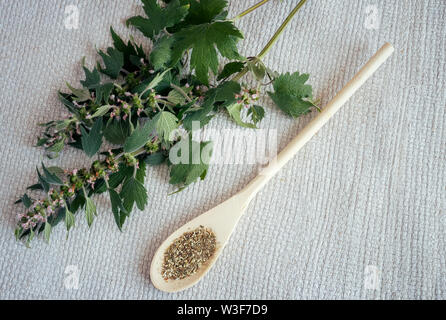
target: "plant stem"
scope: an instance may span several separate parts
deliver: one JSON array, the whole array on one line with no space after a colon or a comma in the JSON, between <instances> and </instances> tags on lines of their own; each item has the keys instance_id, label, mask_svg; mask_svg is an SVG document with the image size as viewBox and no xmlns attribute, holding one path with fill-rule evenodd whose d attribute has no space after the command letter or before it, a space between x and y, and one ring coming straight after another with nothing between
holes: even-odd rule
<instances>
[{"instance_id":1,"label":"plant stem","mask_svg":"<svg viewBox=\"0 0 446 320\"><path fill-rule=\"evenodd\" d=\"M234 21L238 20L240 19L246 15L247 15L260 7L270 1L271 0L263 0L256 4L251 7L240 14L231 20Z\"/></svg>"},{"instance_id":2,"label":"plant stem","mask_svg":"<svg viewBox=\"0 0 446 320\"><path fill-rule=\"evenodd\" d=\"M292 11L276 32L271 39L260 53L256 58L257 61L262 60L266 55L279 38L281 36L285 29L297 13L306 2L308 0L301 0L298 4ZM243 76L247 74L249 68L245 68L232 80L236 81L240 80Z\"/></svg>"},{"instance_id":3,"label":"plant stem","mask_svg":"<svg viewBox=\"0 0 446 320\"><path fill-rule=\"evenodd\" d=\"M278 39L281 36L285 29L297 13L305 3L308 0L301 0L298 4L292 11L268 43L258 56L257 56L259 60L262 60L264 57L269 51Z\"/></svg>"}]
</instances>

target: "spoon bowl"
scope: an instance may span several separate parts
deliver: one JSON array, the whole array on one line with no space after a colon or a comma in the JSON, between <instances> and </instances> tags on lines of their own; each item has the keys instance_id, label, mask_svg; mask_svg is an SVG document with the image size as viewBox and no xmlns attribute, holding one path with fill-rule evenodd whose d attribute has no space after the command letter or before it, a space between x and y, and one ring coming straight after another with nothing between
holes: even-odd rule
<instances>
[{"instance_id":1,"label":"spoon bowl","mask_svg":"<svg viewBox=\"0 0 446 320\"><path fill-rule=\"evenodd\" d=\"M153 285L158 289L165 292L176 292L184 290L198 283L211 268L215 263L229 239L240 218L245 213L248 203L239 195L228 200L216 207L192 220L171 234L160 246L153 258L150 270L150 275ZM165 280L162 275L162 269L164 258L164 253L174 241L185 233L192 231L201 226L210 229L215 233L217 245L215 253L206 263L202 265L196 273L186 279L178 280Z\"/></svg>"}]
</instances>

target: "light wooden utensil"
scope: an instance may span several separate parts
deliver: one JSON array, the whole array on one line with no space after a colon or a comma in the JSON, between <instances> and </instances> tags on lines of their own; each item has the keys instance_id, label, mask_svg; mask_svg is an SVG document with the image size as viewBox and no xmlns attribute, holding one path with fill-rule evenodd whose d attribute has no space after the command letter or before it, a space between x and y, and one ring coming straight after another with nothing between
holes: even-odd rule
<instances>
[{"instance_id":1,"label":"light wooden utensil","mask_svg":"<svg viewBox=\"0 0 446 320\"><path fill-rule=\"evenodd\" d=\"M333 116L394 52L392 44L386 43L367 63L354 77L334 98L314 120L279 154L258 177L253 180L246 188L225 202L191 221L170 235L161 245L153 257L150 272L151 281L155 287L162 291L169 292L175 292L184 290L194 285L200 281L215 263L229 239L241 217L245 212L250 202L255 196L276 173L325 125ZM174 241L186 232L193 230L201 226L212 229L216 236L218 246L214 255L206 264L201 267L197 273L183 280L164 280L161 273L165 251Z\"/></svg>"}]
</instances>

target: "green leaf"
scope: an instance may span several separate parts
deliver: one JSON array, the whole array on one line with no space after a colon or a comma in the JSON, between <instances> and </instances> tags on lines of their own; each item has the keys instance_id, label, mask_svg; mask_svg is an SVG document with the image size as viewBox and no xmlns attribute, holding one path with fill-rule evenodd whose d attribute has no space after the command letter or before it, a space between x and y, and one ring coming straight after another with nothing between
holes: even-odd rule
<instances>
[{"instance_id":1,"label":"green leaf","mask_svg":"<svg viewBox=\"0 0 446 320\"><path fill-rule=\"evenodd\" d=\"M150 139L153 135L155 128L155 120L148 120L142 127L138 126L133 132L126 140L123 148L125 153L130 153L135 151L139 149L145 145Z\"/></svg>"},{"instance_id":2,"label":"green leaf","mask_svg":"<svg viewBox=\"0 0 446 320\"><path fill-rule=\"evenodd\" d=\"M132 63L132 58L135 57L139 60L142 58L145 58L145 55L142 49L142 48L135 47L135 46L130 40L126 45L125 42L116 33L113 29L114 28L110 27L110 30L115 48L124 54L124 68L128 70L126 71L130 71L134 68L134 63Z\"/></svg>"},{"instance_id":3,"label":"green leaf","mask_svg":"<svg viewBox=\"0 0 446 320\"><path fill-rule=\"evenodd\" d=\"M109 47L106 54L101 50L97 53L102 57L105 67L105 69L101 68L101 72L109 76L110 78L115 79L119 76L120 72L124 65L124 54L115 48Z\"/></svg>"},{"instance_id":4,"label":"green leaf","mask_svg":"<svg viewBox=\"0 0 446 320\"><path fill-rule=\"evenodd\" d=\"M218 102L223 102L223 106L227 106L233 104L236 100L235 95L241 92L241 87L239 83L234 81L228 81L223 83L216 88L216 92L215 101Z\"/></svg>"},{"instance_id":5,"label":"green leaf","mask_svg":"<svg viewBox=\"0 0 446 320\"><path fill-rule=\"evenodd\" d=\"M128 214L126 210L123 205L122 199L116 191L110 188L109 193L113 215L114 215L115 221L120 231L121 230L122 232L122 227L125 220Z\"/></svg>"},{"instance_id":6,"label":"green leaf","mask_svg":"<svg viewBox=\"0 0 446 320\"><path fill-rule=\"evenodd\" d=\"M237 61L235 62L231 62L225 65L223 69L219 75L217 79L218 81L229 78L230 76L243 70L245 63Z\"/></svg>"},{"instance_id":7,"label":"green leaf","mask_svg":"<svg viewBox=\"0 0 446 320\"><path fill-rule=\"evenodd\" d=\"M239 54L236 46L238 39L244 38L241 32L229 21L218 21L216 22L193 26L183 29L174 35L175 41L172 53L172 62L174 66L182 57L184 52L189 49L192 49L191 59L190 61L191 69L195 70L197 78L203 83L209 85L209 69L216 75L218 71L219 62L216 47L221 55L229 59L243 59Z\"/></svg>"},{"instance_id":8,"label":"green leaf","mask_svg":"<svg viewBox=\"0 0 446 320\"><path fill-rule=\"evenodd\" d=\"M41 174L39 170L38 169L37 167L36 169L38 176L38 180L44 191L47 192L49 191L50 186L49 184Z\"/></svg>"},{"instance_id":9,"label":"green leaf","mask_svg":"<svg viewBox=\"0 0 446 320\"><path fill-rule=\"evenodd\" d=\"M85 88L89 89L100 84L100 76L99 71L95 67L92 72L87 68L84 65L83 70L84 70L86 79L82 81L81 82L81 83Z\"/></svg>"},{"instance_id":10,"label":"green leaf","mask_svg":"<svg viewBox=\"0 0 446 320\"><path fill-rule=\"evenodd\" d=\"M66 107L71 113L76 115L79 116L79 112L77 110L76 106L70 101L67 98L68 95L64 95L63 93L59 92L58 95L59 99Z\"/></svg>"},{"instance_id":11,"label":"green leaf","mask_svg":"<svg viewBox=\"0 0 446 320\"><path fill-rule=\"evenodd\" d=\"M50 223L52 228L53 228L65 219L65 208L60 207L54 214L52 214L49 218L48 216L47 222L49 222Z\"/></svg>"},{"instance_id":12,"label":"green leaf","mask_svg":"<svg viewBox=\"0 0 446 320\"><path fill-rule=\"evenodd\" d=\"M27 186L27 190L35 191L36 190L44 190L43 186L39 183L32 185L28 187Z\"/></svg>"},{"instance_id":13,"label":"green leaf","mask_svg":"<svg viewBox=\"0 0 446 320\"><path fill-rule=\"evenodd\" d=\"M148 197L147 196L147 192L143 184L139 181L133 177L131 177L125 182L120 193L120 195L123 200L124 205L128 212L130 212L132 207L135 202L138 208L142 212L147 204Z\"/></svg>"},{"instance_id":14,"label":"green leaf","mask_svg":"<svg viewBox=\"0 0 446 320\"><path fill-rule=\"evenodd\" d=\"M63 185L63 183L59 177L44 166L43 162L42 165L44 176L45 181L49 183L49 184L58 185Z\"/></svg>"},{"instance_id":15,"label":"green leaf","mask_svg":"<svg viewBox=\"0 0 446 320\"><path fill-rule=\"evenodd\" d=\"M265 111L263 107L257 105L253 105L248 111L248 115L250 115L252 120L256 125L263 120L263 119L265 115Z\"/></svg>"},{"instance_id":16,"label":"green leaf","mask_svg":"<svg viewBox=\"0 0 446 320\"><path fill-rule=\"evenodd\" d=\"M184 105L186 102L186 98L181 93L176 90L171 90L168 95L167 98L168 101L177 105Z\"/></svg>"},{"instance_id":17,"label":"green leaf","mask_svg":"<svg viewBox=\"0 0 446 320\"><path fill-rule=\"evenodd\" d=\"M174 37L164 36L157 40L155 43L150 55L150 61L153 65L155 70L159 70L167 66L171 60L172 52L172 46L174 43Z\"/></svg>"},{"instance_id":18,"label":"green leaf","mask_svg":"<svg viewBox=\"0 0 446 320\"><path fill-rule=\"evenodd\" d=\"M143 184L144 184L145 179L146 175L146 171L147 167L145 162L143 161L139 161L139 167L136 172L135 178L140 182Z\"/></svg>"},{"instance_id":19,"label":"green leaf","mask_svg":"<svg viewBox=\"0 0 446 320\"><path fill-rule=\"evenodd\" d=\"M62 151L65 146L65 139L63 139L57 142L53 145L45 150L49 151L47 152L52 152L57 154Z\"/></svg>"},{"instance_id":20,"label":"green leaf","mask_svg":"<svg viewBox=\"0 0 446 320\"><path fill-rule=\"evenodd\" d=\"M312 86L304 84L309 80L309 74L300 74L297 72L292 74L288 73L281 75L274 80L273 86L275 93L268 92L269 95L278 107L287 114L295 118L299 117L310 112L312 107L316 107L312 101Z\"/></svg>"},{"instance_id":21,"label":"green leaf","mask_svg":"<svg viewBox=\"0 0 446 320\"><path fill-rule=\"evenodd\" d=\"M66 120L62 120L56 121L54 128L57 131L61 131L66 129L72 122L72 120L70 119L64 119Z\"/></svg>"},{"instance_id":22,"label":"green leaf","mask_svg":"<svg viewBox=\"0 0 446 320\"><path fill-rule=\"evenodd\" d=\"M153 40L164 28L171 27L179 22L187 15L189 7L188 5L181 6L179 1L175 0L171 2L164 8L162 8L158 5L157 0L142 0L145 12L148 17L148 19L139 16L133 17L127 20L127 25L133 25L143 33L147 37Z\"/></svg>"},{"instance_id":23,"label":"green leaf","mask_svg":"<svg viewBox=\"0 0 446 320\"><path fill-rule=\"evenodd\" d=\"M67 82L66 84L67 86L72 92L76 97L75 101L83 102L89 100L91 100L91 96L89 90L87 89L77 89L73 87Z\"/></svg>"},{"instance_id":24,"label":"green leaf","mask_svg":"<svg viewBox=\"0 0 446 320\"><path fill-rule=\"evenodd\" d=\"M68 205L68 207L70 211L75 213L76 212L82 207L85 205L85 198L83 194L84 193L78 192L75 197Z\"/></svg>"},{"instance_id":25,"label":"green leaf","mask_svg":"<svg viewBox=\"0 0 446 320\"><path fill-rule=\"evenodd\" d=\"M109 121L106 127L103 132L105 139L109 142L113 144L120 145L124 144L124 143L129 136L130 134L130 126L128 122L124 120L120 119L121 120L112 119L114 120Z\"/></svg>"},{"instance_id":26,"label":"green leaf","mask_svg":"<svg viewBox=\"0 0 446 320\"><path fill-rule=\"evenodd\" d=\"M171 141L171 134L174 130L178 128L178 119L175 115L170 112L165 111L161 111L163 112L160 112L155 116L153 120L155 123L155 129L157 133L159 138L161 138L165 141Z\"/></svg>"},{"instance_id":27,"label":"green leaf","mask_svg":"<svg viewBox=\"0 0 446 320\"><path fill-rule=\"evenodd\" d=\"M44 237L47 242L49 242L52 229L52 227L50 223L48 222L46 222L44 228Z\"/></svg>"},{"instance_id":28,"label":"green leaf","mask_svg":"<svg viewBox=\"0 0 446 320\"><path fill-rule=\"evenodd\" d=\"M215 98L217 93L215 90L212 90L207 96L201 108L192 112L189 111L183 120L183 125L186 130L191 131L193 130L193 122L200 122L200 128L204 127L213 117L209 115L214 109Z\"/></svg>"},{"instance_id":29,"label":"green leaf","mask_svg":"<svg viewBox=\"0 0 446 320\"><path fill-rule=\"evenodd\" d=\"M107 83L103 84L97 85L90 87L93 89L95 89L96 95L95 103L97 104L101 104L103 102L102 101L107 104L111 93L113 89L114 86L113 83Z\"/></svg>"},{"instance_id":30,"label":"green leaf","mask_svg":"<svg viewBox=\"0 0 446 320\"><path fill-rule=\"evenodd\" d=\"M66 208L65 209L65 225L68 232L73 226L74 228L75 222L75 218L72 212Z\"/></svg>"},{"instance_id":31,"label":"green leaf","mask_svg":"<svg viewBox=\"0 0 446 320\"><path fill-rule=\"evenodd\" d=\"M95 122L89 133L87 133L85 129L81 125L82 141L82 147L87 156L91 157L95 155L99 150L102 144L102 140L103 136L101 132L102 128L102 118L98 118Z\"/></svg>"},{"instance_id":32,"label":"green leaf","mask_svg":"<svg viewBox=\"0 0 446 320\"><path fill-rule=\"evenodd\" d=\"M94 203L91 199L92 198L87 197L86 199L85 208L85 212L88 226L91 227L92 223L93 223L94 217L97 213L96 211L96 207Z\"/></svg>"},{"instance_id":33,"label":"green leaf","mask_svg":"<svg viewBox=\"0 0 446 320\"><path fill-rule=\"evenodd\" d=\"M156 74L156 76L150 82L147 86L144 86L144 90L140 93L140 97L142 97L145 93L154 88L158 86L164 78L166 74L170 72L170 69L168 69L164 71L164 72Z\"/></svg>"},{"instance_id":34,"label":"green leaf","mask_svg":"<svg viewBox=\"0 0 446 320\"><path fill-rule=\"evenodd\" d=\"M113 107L110 105L105 105L100 107L96 110L96 112L92 115L92 119L93 118L101 117L108 113L108 111Z\"/></svg>"},{"instance_id":35,"label":"green leaf","mask_svg":"<svg viewBox=\"0 0 446 320\"><path fill-rule=\"evenodd\" d=\"M225 19L227 13L223 10L227 7L227 0L200 0L199 2L195 0L189 0L190 8L189 13L185 21L190 24L200 24L212 22L212 21L221 19Z\"/></svg>"},{"instance_id":36,"label":"green leaf","mask_svg":"<svg viewBox=\"0 0 446 320\"><path fill-rule=\"evenodd\" d=\"M167 159L165 155L161 152L158 152L151 155L147 156L144 160L145 163L151 166L156 166L165 163L166 159Z\"/></svg>"},{"instance_id":37,"label":"green leaf","mask_svg":"<svg viewBox=\"0 0 446 320\"><path fill-rule=\"evenodd\" d=\"M176 144L171 152L174 152L179 157L180 161L177 163L172 165L170 173L170 184L177 185L181 188L185 187L193 183L200 178L203 180L206 175L209 165L210 164L203 161L203 157L210 159L212 151L212 142L197 142L190 139L185 139Z\"/></svg>"},{"instance_id":38,"label":"green leaf","mask_svg":"<svg viewBox=\"0 0 446 320\"><path fill-rule=\"evenodd\" d=\"M32 202L28 195L26 193L22 196L21 201L26 208L29 208L32 204Z\"/></svg>"},{"instance_id":39,"label":"green leaf","mask_svg":"<svg viewBox=\"0 0 446 320\"><path fill-rule=\"evenodd\" d=\"M133 174L133 167L127 166L123 163L122 162L119 166L119 170L116 172L110 175L108 183L110 188L112 189L116 189L124 180L130 178ZM108 190L106 184L102 181L98 183L98 184L95 188L95 193L98 194L105 192Z\"/></svg>"},{"instance_id":40,"label":"green leaf","mask_svg":"<svg viewBox=\"0 0 446 320\"><path fill-rule=\"evenodd\" d=\"M242 111L244 107L242 104L235 103L227 107L227 110L229 114L236 123L241 126L247 128L256 128L256 125L251 123L245 122L242 120L241 115Z\"/></svg>"}]
</instances>

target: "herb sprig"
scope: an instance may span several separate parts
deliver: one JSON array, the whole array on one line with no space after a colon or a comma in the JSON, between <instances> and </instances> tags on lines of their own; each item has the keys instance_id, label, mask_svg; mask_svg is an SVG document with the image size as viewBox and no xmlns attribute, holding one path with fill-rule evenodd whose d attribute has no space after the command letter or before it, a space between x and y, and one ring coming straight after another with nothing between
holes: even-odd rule
<instances>
[{"instance_id":1,"label":"herb sprig","mask_svg":"<svg viewBox=\"0 0 446 320\"><path fill-rule=\"evenodd\" d=\"M203 161L174 164L169 161L169 153L173 150L188 150L185 159L196 158L195 152L212 152L211 141L192 141L192 122L197 121L202 128L219 112L224 111L240 126L255 129L265 116L265 110L258 102L267 85L272 82L274 91L267 93L282 111L295 118L307 113L318 106L313 102L312 89L307 83L309 76L298 72L280 75L266 67L262 60L294 16L307 0L301 0L261 53L255 57L243 57L238 51L236 43L244 37L234 22L270 1L264 0L232 19L227 19L227 0L166 0L159 4L156 0L142 0L146 17L139 16L128 19L126 24L139 30L154 45L149 55L132 40L126 42L110 27L113 46L97 52L101 59L91 70L82 62L85 77L79 89L67 83L68 93L59 92L59 99L71 114L66 119L54 120L41 125L44 129L42 137L38 139L37 146L45 148L48 158L57 158L66 146L80 149L89 157L97 157L90 167L67 171L56 167L37 168L38 182L27 188L35 194L40 193L40 198L25 194L16 202L24 205L26 212L19 214L15 236L29 243L37 233L43 233L48 242L53 227L63 221L68 231L74 226L77 213L83 209L89 227L98 213L92 196L108 192L115 222L120 230L135 207L143 211L149 201L145 181L147 166L155 166L167 163L170 167L170 183L178 187L179 191L198 180L206 177L209 165ZM252 87L241 81L247 73L257 80L257 85ZM219 57L231 60L219 72ZM105 144L114 146L107 150Z\"/></svg>"}]
</instances>

